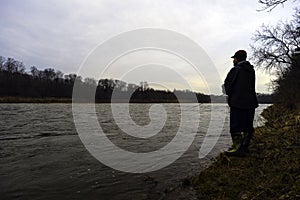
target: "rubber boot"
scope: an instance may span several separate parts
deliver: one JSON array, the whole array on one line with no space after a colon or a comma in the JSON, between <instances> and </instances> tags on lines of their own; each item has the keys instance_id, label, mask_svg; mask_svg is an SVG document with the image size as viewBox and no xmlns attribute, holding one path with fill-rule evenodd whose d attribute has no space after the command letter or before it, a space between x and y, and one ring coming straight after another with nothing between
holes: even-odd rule
<instances>
[{"instance_id":1,"label":"rubber boot","mask_svg":"<svg viewBox=\"0 0 300 200\"><path fill-rule=\"evenodd\" d=\"M242 147L243 147L244 139L244 133L242 132L236 132L231 134L233 144L232 145L229 149L229 150L225 152L225 155L230 156L244 157L245 155L245 153Z\"/></svg>"},{"instance_id":2,"label":"rubber boot","mask_svg":"<svg viewBox=\"0 0 300 200\"><path fill-rule=\"evenodd\" d=\"M253 136L253 132L245 132L244 136L244 140L242 146L243 150L247 153L251 152L250 151L249 148L251 140Z\"/></svg>"}]
</instances>

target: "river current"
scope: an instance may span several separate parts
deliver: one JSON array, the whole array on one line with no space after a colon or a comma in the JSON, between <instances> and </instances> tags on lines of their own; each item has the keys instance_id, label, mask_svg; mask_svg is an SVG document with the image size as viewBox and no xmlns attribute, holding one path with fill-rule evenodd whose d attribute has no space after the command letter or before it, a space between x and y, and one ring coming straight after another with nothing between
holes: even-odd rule
<instances>
[{"instance_id":1,"label":"river current","mask_svg":"<svg viewBox=\"0 0 300 200\"><path fill-rule=\"evenodd\" d=\"M78 135L74 122L71 104L0 104L0 193L1 199L133 199L158 199L162 197L167 189L176 187L187 177L195 175L202 169L208 166L217 155L228 148L231 142L228 125L228 108L226 104L218 104L219 112L215 113L221 118L225 116L225 123L215 123L222 131L219 135L218 141L211 152L203 158L199 159L199 150L209 126L211 110L210 104L186 104L185 109L192 115L195 111L194 106L200 106L200 120L196 135L192 143L184 154L174 162L163 168L152 172L142 173L130 173L119 171L105 165L93 157L86 148ZM157 150L168 144L176 134L180 125L181 115L180 106L176 104L160 104L166 111L166 122L156 135L147 139L130 137L119 128L115 118L118 117L118 122L123 122L122 126L127 125L126 119L122 115L116 116L112 115L110 104L95 104L99 124L109 139L117 146L130 152L143 153ZM150 123L149 110L152 104L130 104L130 117L138 126L145 126ZM255 126L263 125L263 120L259 114L269 105L263 104L256 109ZM152 117L159 121L161 116L159 113L151 113ZM122 104L118 104L119 108L122 111Z\"/></svg>"}]
</instances>

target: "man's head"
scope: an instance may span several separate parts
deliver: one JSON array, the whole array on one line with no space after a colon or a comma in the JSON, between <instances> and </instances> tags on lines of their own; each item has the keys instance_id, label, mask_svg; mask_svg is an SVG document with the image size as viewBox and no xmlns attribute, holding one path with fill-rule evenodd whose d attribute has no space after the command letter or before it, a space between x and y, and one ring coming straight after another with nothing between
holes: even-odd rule
<instances>
[{"instance_id":1,"label":"man's head","mask_svg":"<svg viewBox=\"0 0 300 200\"><path fill-rule=\"evenodd\" d=\"M245 61L247 57L247 52L244 50L238 50L231 58L235 59L233 61L233 62L235 66L238 62Z\"/></svg>"}]
</instances>

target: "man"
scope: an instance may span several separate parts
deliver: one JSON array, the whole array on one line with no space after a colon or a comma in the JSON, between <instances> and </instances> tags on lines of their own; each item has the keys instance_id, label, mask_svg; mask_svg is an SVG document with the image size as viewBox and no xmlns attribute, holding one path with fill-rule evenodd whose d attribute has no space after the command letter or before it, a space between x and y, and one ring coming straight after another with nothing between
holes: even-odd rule
<instances>
[{"instance_id":1,"label":"man","mask_svg":"<svg viewBox=\"0 0 300 200\"><path fill-rule=\"evenodd\" d=\"M231 156L245 156L245 153L249 151L248 148L252 137L254 132L253 124L255 109L258 105L255 89L255 72L253 67L247 60L246 62L247 55L246 51L242 50L238 50L232 57L234 66L228 73L224 83L224 87L226 95L228 95L228 104L230 108L230 131L232 139L233 144L231 148L226 152L226 155Z\"/></svg>"}]
</instances>

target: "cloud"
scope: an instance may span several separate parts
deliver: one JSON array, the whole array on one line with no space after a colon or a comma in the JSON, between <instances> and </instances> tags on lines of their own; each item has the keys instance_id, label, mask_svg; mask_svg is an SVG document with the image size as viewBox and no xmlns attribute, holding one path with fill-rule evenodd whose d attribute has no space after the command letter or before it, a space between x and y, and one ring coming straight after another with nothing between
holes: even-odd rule
<instances>
[{"instance_id":1,"label":"cloud","mask_svg":"<svg viewBox=\"0 0 300 200\"><path fill-rule=\"evenodd\" d=\"M156 0L126 0L122 1L116 0L90 0L86 1L76 0L58 0L46 1L26 0L26 2L15 0L2 0L0 11L0 24L1 28L0 37L0 55L7 57L11 56L24 62L28 68L33 65L40 68L53 67L67 73L76 72L79 66L84 59L98 44L119 33L139 28L148 27L164 28L180 32L198 43L205 50L215 63L222 77L225 76L231 65L230 55L240 48L247 48L251 40L252 33L263 23L274 23L280 19L287 19L291 14L291 7L288 3L284 9L275 9L272 13L256 12L260 5L255 1L229 0L208 1L190 0L185 1L175 0L160 1ZM259 84L259 90L266 91L266 87ZM213 92L220 93L219 89Z\"/></svg>"}]
</instances>

